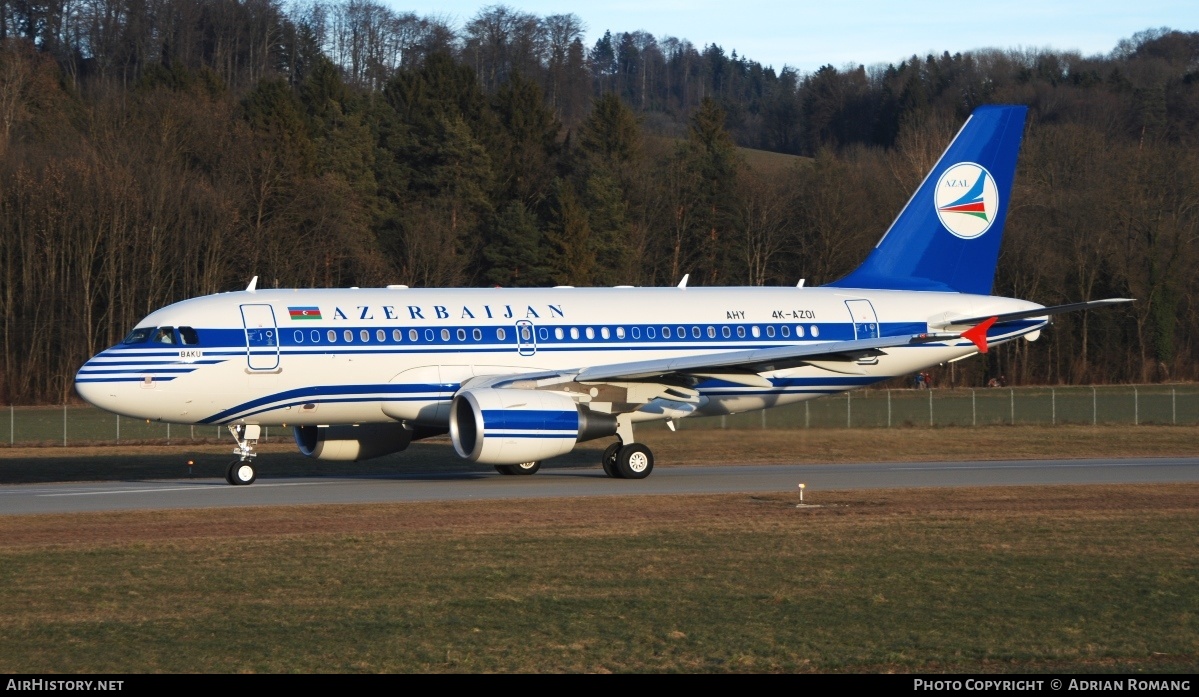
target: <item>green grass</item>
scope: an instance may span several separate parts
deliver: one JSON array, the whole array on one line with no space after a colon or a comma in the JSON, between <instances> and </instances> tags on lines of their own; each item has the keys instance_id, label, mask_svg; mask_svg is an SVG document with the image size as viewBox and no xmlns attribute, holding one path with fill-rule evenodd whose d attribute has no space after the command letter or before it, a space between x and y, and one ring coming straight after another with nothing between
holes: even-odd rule
<instances>
[{"instance_id":1,"label":"green grass","mask_svg":"<svg viewBox=\"0 0 1199 697\"><path fill-rule=\"evenodd\" d=\"M1195 555L1199 485L1130 487L1072 487L812 494L824 508L796 509L793 497L736 495L394 505L0 518L0 672L876 672L1194 672L1199 666L1199 555Z\"/></svg>"}]
</instances>

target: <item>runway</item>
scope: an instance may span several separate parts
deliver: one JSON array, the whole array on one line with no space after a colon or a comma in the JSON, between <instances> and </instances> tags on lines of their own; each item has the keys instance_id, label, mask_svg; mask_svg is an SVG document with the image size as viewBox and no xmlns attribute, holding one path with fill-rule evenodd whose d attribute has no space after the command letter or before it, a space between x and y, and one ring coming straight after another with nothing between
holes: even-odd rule
<instances>
[{"instance_id":1,"label":"runway","mask_svg":"<svg viewBox=\"0 0 1199 697\"><path fill-rule=\"evenodd\" d=\"M783 492L796 493L799 482L805 484L805 501L819 503L820 491L930 487L1015 486L1071 484L1121 484L1199 482L1199 458L1136 458L1132 459L1043 460L884 463L823 465L754 465L699 467L660 467L644 480L615 480L606 477L600 469L546 466L534 476L504 476L490 472L468 472L302 478L261 478L251 486L231 486L220 479L181 479L114 482L12 485L0 486L0 515L56 514L84 512L235 507L576 497Z\"/></svg>"}]
</instances>

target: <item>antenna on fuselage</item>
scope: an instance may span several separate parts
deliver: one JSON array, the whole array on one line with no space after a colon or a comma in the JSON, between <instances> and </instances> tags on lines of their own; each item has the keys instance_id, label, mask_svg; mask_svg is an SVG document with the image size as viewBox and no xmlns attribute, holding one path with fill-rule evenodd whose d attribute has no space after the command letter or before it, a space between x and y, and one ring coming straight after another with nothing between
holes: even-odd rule
<instances>
[{"instance_id":1,"label":"antenna on fuselage","mask_svg":"<svg viewBox=\"0 0 1199 697\"><path fill-rule=\"evenodd\" d=\"M796 286L797 288L801 288L804 287L806 280L801 278L798 282Z\"/></svg>"},{"instance_id":2,"label":"antenna on fuselage","mask_svg":"<svg viewBox=\"0 0 1199 697\"><path fill-rule=\"evenodd\" d=\"M686 288L689 278L689 274L685 274L677 286L679 288Z\"/></svg>"},{"instance_id":3,"label":"antenna on fuselage","mask_svg":"<svg viewBox=\"0 0 1199 697\"><path fill-rule=\"evenodd\" d=\"M256 290L256 286L259 278L257 275L252 278L247 287L246 290L251 292Z\"/></svg>"}]
</instances>

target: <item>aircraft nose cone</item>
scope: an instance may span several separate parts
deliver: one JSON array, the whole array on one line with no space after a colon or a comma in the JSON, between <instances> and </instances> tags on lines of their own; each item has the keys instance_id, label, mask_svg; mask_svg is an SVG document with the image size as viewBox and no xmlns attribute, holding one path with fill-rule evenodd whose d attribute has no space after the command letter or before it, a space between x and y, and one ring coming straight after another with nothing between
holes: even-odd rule
<instances>
[{"instance_id":1,"label":"aircraft nose cone","mask_svg":"<svg viewBox=\"0 0 1199 697\"><path fill-rule=\"evenodd\" d=\"M82 366L75 376L74 388L80 397L93 406L109 411L117 411L116 407L119 399L115 388L117 383L109 382L101 382L96 380L95 374L90 372L96 368L95 364L90 361Z\"/></svg>"}]
</instances>

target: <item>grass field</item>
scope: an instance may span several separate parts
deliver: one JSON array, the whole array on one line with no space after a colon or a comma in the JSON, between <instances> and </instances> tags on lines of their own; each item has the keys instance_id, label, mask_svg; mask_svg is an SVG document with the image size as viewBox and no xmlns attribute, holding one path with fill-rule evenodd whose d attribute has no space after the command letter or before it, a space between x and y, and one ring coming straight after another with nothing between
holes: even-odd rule
<instances>
[{"instance_id":1,"label":"grass field","mask_svg":"<svg viewBox=\"0 0 1199 697\"><path fill-rule=\"evenodd\" d=\"M1194 673L1199 665L1199 484L1038 487L809 493L818 508L798 508L794 491L768 495L683 496L274 508L0 517L0 671L26 673L131 672L971 672ZM652 435L660 463L775 462L842 462L883 459L1003 458L1139 454L1195 455L1195 427L1087 428L998 427L979 429L881 429L874 431L694 432ZM118 451L43 448L0 451L4 481L107 478L95 460L129 478L184 475L183 457L218 468L232 446L201 446L187 450L128 446ZM394 458L351 465L355 468L466 466L433 442ZM261 463L264 477L301 463L273 444ZM595 447L550 466L595 467Z\"/></svg>"}]
</instances>

